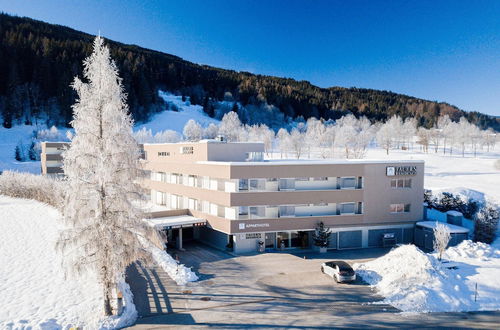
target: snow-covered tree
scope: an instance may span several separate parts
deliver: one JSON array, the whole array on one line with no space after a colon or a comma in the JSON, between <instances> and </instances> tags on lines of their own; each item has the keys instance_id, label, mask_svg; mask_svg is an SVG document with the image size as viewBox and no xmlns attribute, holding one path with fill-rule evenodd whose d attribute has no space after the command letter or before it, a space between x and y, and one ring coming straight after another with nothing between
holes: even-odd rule
<instances>
[{"instance_id":1,"label":"snow-covered tree","mask_svg":"<svg viewBox=\"0 0 500 330\"><path fill-rule=\"evenodd\" d=\"M482 142L483 145L487 147L487 152L490 152L490 149L493 149L495 145L496 141L497 135L491 128L487 128L489 129L483 131Z\"/></svg>"},{"instance_id":2,"label":"snow-covered tree","mask_svg":"<svg viewBox=\"0 0 500 330\"><path fill-rule=\"evenodd\" d=\"M390 125L384 124L380 126L380 127L376 134L376 138L377 144L381 147L386 150L386 154L389 155L389 151L394 145L394 133Z\"/></svg>"},{"instance_id":3,"label":"snow-covered tree","mask_svg":"<svg viewBox=\"0 0 500 330\"><path fill-rule=\"evenodd\" d=\"M176 143L180 141L181 140L181 136L176 131L172 130L166 130L161 132L157 132L154 136L153 141L154 139L154 143Z\"/></svg>"},{"instance_id":4,"label":"snow-covered tree","mask_svg":"<svg viewBox=\"0 0 500 330\"><path fill-rule=\"evenodd\" d=\"M134 137L137 142L141 144L147 143L151 143L154 141L151 129L147 129L144 127L139 130L135 132L134 133Z\"/></svg>"},{"instance_id":5,"label":"snow-covered tree","mask_svg":"<svg viewBox=\"0 0 500 330\"><path fill-rule=\"evenodd\" d=\"M204 138L209 139L214 139L217 137L219 128L218 127L216 124L212 123L211 123L204 129L203 136Z\"/></svg>"},{"instance_id":6,"label":"snow-covered tree","mask_svg":"<svg viewBox=\"0 0 500 330\"><path fill-rule=\"evenodd\" d=\"M193 119L190 119L185 125L183 129L183 133L184 137L187 141L198 141L202 138L203 132L203 130L200 124Z\"/></svg>"},{"instance_id":7,"label":"snow-covered tree","mask_svg":"<svg viewBox=\"0 0 500 330\"><path fill-rule=\"evenodd\" d=\"M417 143L421 145L422 146L422 150L427 153L428 151L430 140L430 130L425 128L426 127L419 127L417 131Z\"/></svg>"},{"instance_id":8,"label":"snow-covered tree","mask_svg":"<svg viewBox=\"0 0 500 330\"><path fill-rule=\"evenodd\" d=\"M283 158L284 153L286 158L288 153L290 136L288 132L285 128L280 128L276 136L277 141L279 150L280 150L280 157Z\"/></svg>"},{"instance_id":9,"label":"snow-covered tree","mask_svg":"<svg viewBox=\"0 0 500 330\"><path fill-rule=\"evenodd\" d=\"M437 122L436 127L440 132L442 138L443 146L443 154L447 153L446 152L447 143L449 140L450 131L449 130L450 127L452 122L448 115L443 115L438 118Z\"/></svg>"},{"instance_id":10,"label":"snow-covered tree","mask_svg":"<svg viewBox=\"0 0 500 330\"><path fill-rule=\"evenodd\" d=\"M417 132L417 122L415 118L409 117L404 122L402 127L403 137L403 143L406 144L407 150L411 149L413 139Z\"/></svg>"},{"instance_id":11,"label":"snow-covered tree","mask_svg":"<svg viewBox=\"0 0 500 330\"><path fill-rule=\"evenodd\" d=\"M289 146L295 155L295 156L298 160L302 154L304 147L304 134L306 133L301 133L298 128L294 128L290 134L289 141Z\"/></svg>"},{"instance_id":12,"label":"snow-covered tree","mask_svg":"<svg viewBox=\"0 0 500 330\"><path fill-rule=\"evenodd\" d=\"M146 232L140 210L133 204L140 190L136 182L139 173L138 169L140 152L132 133L133 122L129 114L123 89L116 65L111 59L109 49L105 46L102 37L96 37L93 44L93 52L84 62L83 74L85 82L76 77L72 85L79 97L73 107L74 118L71 123L75 131L70 148L63 153L63 167L66 178L67 191L63 211L64 219L69 227L61 233L58 245L65 255L65 265L78 274L87 271L95 271L103 289L104 315L112 315L111 301L118 281L123 279L125 268L139 258L147 256L138 238Z\"/></svg>"},{"instance_id":13,"label":"snow-covered tree","mask_svg":"<svg viewBox=\"0 0 500 330\"><path fill-rule=\"evenodd\" d=\"M330 148L331 152L331 158L334 158L335 154L335 147L337 132L337 126L332 124L326 126L324 137L327 146Z\"/></svg>"},{"instance_id":14,"label":"snow-covered tree","mask_svg":"<svg viewBox=\"0 0 500 330\"><path fill-rule=\"evenodd\" d=\"M465 157L465 153L466 147L469 142L470 124L466 118L465 117L461 117L457 127L455 140L459 147L461 148L462 152L462 156Z\"/></svg>"},{"instance_id":15,"label":"snow-covered tree","mask_svg":"<svg viewBox=\"0 0 500 330\"><path fill-rule=\"evenodd\" d=\"M438 259L441 260L442 256L442 255L445 251L448 245L451 238L451 236L450 232L448 228L445 224L441 223L436 223L436 225L433 231L434 237L433 247L434 249L438 254Z\"/></svg>"},{"instance_id":16,"label":"snow-covered tree","mask_svg":"<svg viewBox=\"0 0 500 330\"><path fill-rule=\"evenodd\" d=\"M239 135L241 128L241 123L236 112L231 111L231 112L225 114L223 117L219 127L219 134L223 134L227 141L232 142L239 141Z\"/></svg>"}]
</instances>

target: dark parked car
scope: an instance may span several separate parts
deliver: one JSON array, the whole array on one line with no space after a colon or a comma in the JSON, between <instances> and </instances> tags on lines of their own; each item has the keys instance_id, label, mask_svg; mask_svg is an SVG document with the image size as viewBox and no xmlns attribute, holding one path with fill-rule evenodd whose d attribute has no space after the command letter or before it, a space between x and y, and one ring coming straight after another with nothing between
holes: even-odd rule
<instances>
[{"instance_id":1,"label":"dark parked car","mask_svg":"<svg viewBox=\"0 0 500 330\"><path fill-rule=\"evenodd\" d=\"M351 282L356 280L356 276L355 272L349 264L343 261L331 261L321 264L321 271L326 274L330 276L337 282Z\"/></svg>"}]
</instances>

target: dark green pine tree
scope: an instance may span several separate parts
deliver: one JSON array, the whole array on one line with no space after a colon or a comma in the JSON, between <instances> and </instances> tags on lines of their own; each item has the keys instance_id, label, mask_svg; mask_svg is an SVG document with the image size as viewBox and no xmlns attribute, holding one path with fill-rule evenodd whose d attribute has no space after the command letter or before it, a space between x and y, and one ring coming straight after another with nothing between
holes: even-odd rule
<instances>
[{"instance_id":1,"label":"dark green pine tree","mask_svg":"<svg viewBox=\"0 0 500 330\"><path fill-rule=\"evenodd\" d=\"M313 234L313 239L315 246L322 247L328 247L331 233L330 229L325 227L324 223L321 220L316 228L314 233Z\"/></svg>"}]
</instances>

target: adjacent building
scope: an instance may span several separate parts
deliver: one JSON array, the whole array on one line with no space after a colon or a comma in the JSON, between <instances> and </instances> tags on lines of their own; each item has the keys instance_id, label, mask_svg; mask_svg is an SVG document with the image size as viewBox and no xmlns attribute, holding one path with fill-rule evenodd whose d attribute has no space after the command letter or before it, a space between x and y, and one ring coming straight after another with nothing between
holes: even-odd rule
<instances>
[{"instance_id":1,"label":"adjacent building","mask_svg":"<svg viewBox=\"0 0 500 330\"><path fill-rule=\"evenodd\" d=\"M59 176L63 175L62 164L62 153L65 148L69 146L69 143L65 142L42 142L41 147L42 147L41 156L41 173L44 175Z\"/></svg>"},{"instance_id":2,"label":"adjacent building","mask_svg":"<svg viewBox=\"0 0 500 330\"><path fill-rule=\"evenodd\" d=\"M143 184L150 192L152 202L181 214L192 216L198 225L202 218L207 226L175 225L164 227L170 238L177 239L184 230L184 238L194 238L220 248L229 248L238 253L256 251L260 244L269 249L312 248L312 234L320 221L332 230L329 248L334 249L365 248L383 246L387 240L393 243L408 243L413 241L415 222L423 220L423 189L424 161L318 160L264 160L264 145L260 143L233 143L211 140L192 143L144 144L144 168L148 172Z\"/></svg>"}]
</instances>

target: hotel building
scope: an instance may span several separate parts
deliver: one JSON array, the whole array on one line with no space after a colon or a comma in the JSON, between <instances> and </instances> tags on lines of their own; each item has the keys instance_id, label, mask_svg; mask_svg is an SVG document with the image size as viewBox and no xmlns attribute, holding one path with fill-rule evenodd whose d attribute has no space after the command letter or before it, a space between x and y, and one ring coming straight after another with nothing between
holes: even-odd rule
<instances>
[{"instance_id":1,"label":"hotel building","mask_svg":"<svg viewBox=\"0 0 500 330\"><path fill-rule=\"evenodd\" d=\"M367 248L383 246L389 237L393 243L409 243L413 241L415 223L423 219L423 189L424 161L318 160L263 160L264 145L260 143L233 143L210 140L191 143L159 144L144 144L144 168L147 174L144 184L150 191L152 203L160 205L166 209L154 214L157 227L168 232L170 240L182 242L183 237L196 239L219 248L230 248L236 253L256 251L261 244L268 249L312 248L312 234L320 221L332 230L329 249Z\"/></svg>"}]
</instances>

